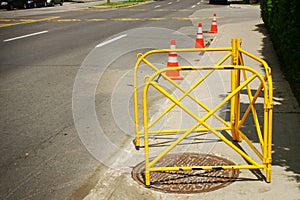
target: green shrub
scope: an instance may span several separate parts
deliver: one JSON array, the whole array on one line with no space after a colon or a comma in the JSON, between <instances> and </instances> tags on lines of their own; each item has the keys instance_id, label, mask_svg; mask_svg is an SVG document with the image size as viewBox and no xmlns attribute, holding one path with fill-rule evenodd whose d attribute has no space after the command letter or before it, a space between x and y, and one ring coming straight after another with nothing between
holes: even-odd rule
<instances>
[{"instance_id":1,"label":"green shrub","mask_svg":"<svg viewBox=\"0 0 300 200\"><path fill-rule=\"evenodd\" d=\"M261 11L261 15L264 22L266 26L269 31L271 39L274 45L275 51L276 51L281 62L281 66L283 70L286 74L289 81L299 102L300 102L300 41L299 32L300 34L300 27L297 23L297 19L299 22L299 0L260 0Z\"/></svg>"}]
</instances>

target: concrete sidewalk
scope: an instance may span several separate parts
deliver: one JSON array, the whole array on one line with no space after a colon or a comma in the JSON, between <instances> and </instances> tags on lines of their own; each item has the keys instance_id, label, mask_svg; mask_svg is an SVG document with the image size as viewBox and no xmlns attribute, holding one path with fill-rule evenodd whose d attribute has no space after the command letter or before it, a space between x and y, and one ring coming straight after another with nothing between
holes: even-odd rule
<instances>
[{"instance_id":1,"label":"concrete sidewalk","mask_svg":"<svg viewBox=\"0 0 300 200\"><path fill-rule=\"evenodd\" d=\"M137 159L129 158L122 158L127 160L128 166L124 166L124 169L120 170L109 168L102 176L98 183L85 198L87 200L98 199L120 199L124 200L141 199L187 199L191 200L198 199L286 199L293 200L299 199L300 195L299 183L300 179L300 159L299 155L300 149L300 136L297 132L300 128L300 109L287 81L281 72L278 60L269 37L261 19L258 16L257 19L243 23L236 23L223 25L219 26L219 32L215 37L210 47L227 47L231 46L231 38L242 38L242 48L251 53L266 60L272 69L272 73L274 86L274 109L273 132L273 148L272 181L270 184L251 178L252 174L247 170L241 170L240 176L250 178L235 182L223 188L210 192L195 194L171 194L163 193L148 189L134 181L131 177L131 171L132 167L138 164ZM219 150L223 156L229 158L235 162L239 161L237 157L233 156L231 151L224 151L222 146L218 144L210 151L217 154ZM210 65L210 61L216 59L217 54L205 54L201 60L202 65ZM131 142L126 145L124 145L127 151L132 152L136 151ZM235 6L243 6L247 9L256 9L258 14L260 11L258 6L234 5ZM252 66L257 70L261 70L260 64L250 62L246 64ZM143 158L143 149L141 149L141 156L139 159ZM226 83L228 77L223 77Z\"/></svg>"}]
</instances>

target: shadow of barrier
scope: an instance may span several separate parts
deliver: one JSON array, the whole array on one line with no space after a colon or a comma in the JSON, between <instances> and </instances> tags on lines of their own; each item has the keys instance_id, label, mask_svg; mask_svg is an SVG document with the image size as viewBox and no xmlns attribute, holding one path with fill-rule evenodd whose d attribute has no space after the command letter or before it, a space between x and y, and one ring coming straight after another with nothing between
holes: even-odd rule
<instances>
[{"instance_id":1,"label":"shadow of barrier","mask_svg":"<svg viewBox=\"0 0 300 200\"><path fill-rule=\"evenodd\" d=\"M174 171L197 170L216 170L261 169L265 171L265 178L266 182L271 182L272 120L273 107L272 98L273 94L271 70L265 61L242 49L241 46L241 40L233 38L232 41L232 46L228 48L172 49L153 50L143 54L138 54L138 59L135 66L134 75L134 104L135 126L136 135L135 144L137 151L140 147L140 138L142 134L144 138L145 170L145 185L150 187L150 173L156 171ZM247 164L240 164L224 166L156 166L156 164L177 145L193 132L207 132L211 132L246 160ZM187 66L171 67L159 69L147 59L148 55L175 52L214 52L217 51L223 51L228 53L213 66ZM215 71L221 71L223 70L229 70L231 74L231 92L217 105L211 109L190 93L202 83ZM152 130L153 126L168 113L176 106L193 118L196 122L193 126L187 129L168 129ZM150 161L149 156L149 135L170 134L178 134L182 134L161 152L160 154ZM166 75L166 71L176 70L178 71L185 70L196 71L201 70L207 72L202 76L188 89L186 89ZM149 122L149 109L148 94L149 88L153 88L172 103L158 115ZM142 130L139 130L139 104L137 80L137 72L142 62L155 71L151 76L145 76L144 81L145 83L142 96L143 126ZM259 143L259 147L256 147L248 136L241 129L245 124L246 119L251 116L255 125L256 133ZM154 79L161 76L168 82L177 88L182 94L177 98L171 94L161 85ZM252 68L245 66L243 56L246 56L262 64L265 75L262 75ZM204 110L207 111L205 115L200 117L192 110L181 101L188 97ZM255 107L258 97L263 93L263 126L260 125L260 120ZM243 139L259 159L258 162L237 145L234 141L241 142ZM216 112L226 104L230 104L230 119L224 119ZM249 103L243 114L241 111L241 90L246 89ZM219 127L214 127L206 122L211 116L216 119L223 125ZM259 82L256 92L252 93L253 89L249 84L255 80ZM225 137L224 132L231 132L231 138ZM227 65L223 64L231 58L231 64Z\"/></svg>"}]
</instances>

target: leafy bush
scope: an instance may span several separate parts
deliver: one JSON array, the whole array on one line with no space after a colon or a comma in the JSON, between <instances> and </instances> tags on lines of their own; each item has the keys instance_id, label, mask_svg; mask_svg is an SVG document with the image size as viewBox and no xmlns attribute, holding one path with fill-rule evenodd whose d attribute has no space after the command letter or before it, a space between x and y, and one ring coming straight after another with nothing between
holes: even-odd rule
<instances>
[{"instance_id":1,"label":"leafy bush","mask_svg":"<svg viewBox=\"0 0 300 200\"><path fill-rule=\"evenodd\" d=\"M300 0L260 0L261 12L261 16L267 27L269 31L271 39L274 45L274 47L282 64L283 70L286 74L294 91L294 93L300 103L300 36L299 38L300 31L300 27L296 20L299 20L299 8Z\"/></svg>"}]
</instances>

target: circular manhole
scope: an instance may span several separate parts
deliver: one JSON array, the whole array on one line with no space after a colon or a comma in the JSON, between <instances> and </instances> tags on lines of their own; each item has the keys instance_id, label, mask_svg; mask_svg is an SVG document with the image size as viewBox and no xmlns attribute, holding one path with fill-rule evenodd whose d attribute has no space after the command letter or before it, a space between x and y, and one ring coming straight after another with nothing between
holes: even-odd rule
<instances>
[{"instance_id":1,"label":"circular manhole","mask_svg":"<svg viewBox=\"0 0 300 200\"><path fill-rule=\"evenodd\" d=\"M213 170L202 170L180 171L169 171L151 172L150 179L151 183L150 188L159 191L169 193L198 193L212 191L226 186L235 181L239 174L239 170L231 170L215 169ZM189 153L184 153L180 154L170 154L165 156L155 164L155 167L162 166L214 166L235 165L233 162L221 157L209 154ZM133 168L132 175L133 179L139 183L145 185L144 175L145 167L145 162L140 162L137 166Z\"/></svg>"}]
</instances>

